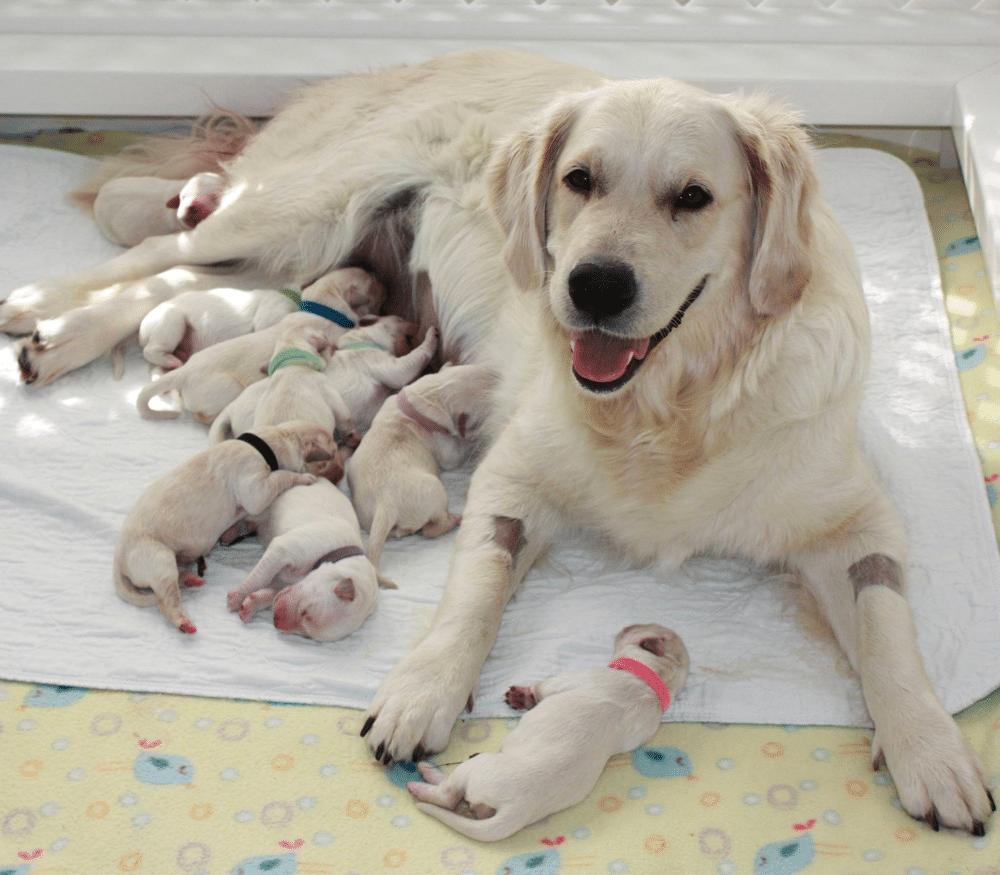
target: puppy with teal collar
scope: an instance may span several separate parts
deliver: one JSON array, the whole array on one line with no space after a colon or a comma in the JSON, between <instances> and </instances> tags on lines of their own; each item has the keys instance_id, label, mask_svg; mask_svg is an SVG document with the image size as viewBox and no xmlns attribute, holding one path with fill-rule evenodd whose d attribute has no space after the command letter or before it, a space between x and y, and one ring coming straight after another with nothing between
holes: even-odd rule
<instances>
[{"instance_id":1,"label":"puppy with teal collar","mask_svg":"<svg viewBox=\"0 0 1000 875\"><path fill-rule=\"evenodd\" d=\"M582 670L550 678L531 687L511 686L505 697L511 708L527 711L496 753L482 753L462 763L448 776L426 761L417 766L426 783L412 782L407 785L419 808L464 835L480 841L498 841L547 816L580 802L591 792L610 757L631 751L655 735L664 711L684 685L690 659L682 639L670 629L654 624L626 626L615 639L614 659L607 667ZM464 801L472 817L461 816L455 809Z\"/></svg>"},{"instance_id":2,"label":"puppy with teal collar","mask_svg":"<svg viewBox=\"0 0 1000 875\"><path fill-rule=\"evenodd\" d=\"M152 399L169 392L178 392L181 407L190 411L197 420L209 423L249 385L265 378L277 341L288 331L299 330L310 333L332 349L342 334L356 324L361 317L376 314L385 294L383 287L368 273L356 268L346 268L328 274L302 291L302 306L324 310L305 309L289 314L270 328L218 343L192 355L185 364L146 386L140 393L136 403L140 414L148 418L177 418L181 410L150 406Z\"/></svg>"}]
</instances>

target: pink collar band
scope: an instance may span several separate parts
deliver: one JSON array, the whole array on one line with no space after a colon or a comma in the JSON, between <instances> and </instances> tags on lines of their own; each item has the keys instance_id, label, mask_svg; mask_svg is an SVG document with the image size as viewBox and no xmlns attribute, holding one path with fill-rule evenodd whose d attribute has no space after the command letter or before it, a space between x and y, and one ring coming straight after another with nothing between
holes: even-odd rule
<instances>
[{"instance_id":1,"label":"pink collar band","mask_svg":"<svg viewBox=\"0 0 1000 875\"><path fill-rule=\"evenodd\" d=\"M623 657L613 660L607 667L629 672L642 680L655 692L660 702L663 712L667 709L671 702L671 696L669 690L660 677L650 668L638 660Z\"/></svg>"},{"instance_id":2,"label":"pink collar band","mask_svg":"<svg viewBox=\"0 0 1000 875\"><path fill-rule=\"evenodd\" d=\"M416 409L409 400L404 390L400 390L396 396L398 409L405 416L410 419L426 431L447 434L451 434L450 430L426 416Z\"/></svg>"}]
</instances>

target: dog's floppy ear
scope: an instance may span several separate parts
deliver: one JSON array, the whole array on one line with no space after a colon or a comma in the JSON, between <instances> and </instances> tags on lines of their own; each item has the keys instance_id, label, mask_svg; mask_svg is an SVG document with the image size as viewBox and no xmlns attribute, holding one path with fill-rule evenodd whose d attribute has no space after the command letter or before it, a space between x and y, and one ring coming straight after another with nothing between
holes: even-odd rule
<instances>
[{"instance_id":1,"label":"dog's floppy ear","mask_svg":"<svg viewBox=\"0 0 1000 875\"><path fill-rule=\"evenodd\" d=\"M570 97L556 102L530 127L518 132L500 144L493 158L488 174L492 206L507 239L503 252L505 263L518 286L525 291L538 290L544 282L546 267L546 212L548 195L557 158L575 119L579 104L578 98Z\"/></svg>"},{"instance_id":2,"label":"dog's floppy ear","mask_svg":"<svg viewBox=\"0 0 1000 875\"><path fill-rule=\"evenodd\" d=\"M755 310L762 315L781 315L798 302L812 275L810 246L812 231L811 213L818 185L807 135L795 115L761 96L734 98L736 130L746 159L755 213L752 251L748 282L750 300Z\"/></svg>"},{"instance_id":3,"label":"dog's floppy ear","mask_svg":"<svg viewBox=\"0 0 1000 875\"><path fill-rule=\"evenodd\" d=\"M656 656L662 657L666 651L666 637L662 636L652 636L642 639L639 643L639 647Z\"/></svg>"}]
</instances>

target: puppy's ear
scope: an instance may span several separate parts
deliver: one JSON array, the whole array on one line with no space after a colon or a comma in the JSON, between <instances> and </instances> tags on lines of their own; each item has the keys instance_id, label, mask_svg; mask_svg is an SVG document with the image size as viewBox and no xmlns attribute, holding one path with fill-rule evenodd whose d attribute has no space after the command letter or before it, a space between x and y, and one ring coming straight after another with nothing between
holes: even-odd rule
<instances>
[{"instance_id":1,"label":"puppy's ear","mask_svg":"<svg viewBox=\"0 0 1000 875\"><path fill-rule=\"evenodd\" d=\"M340 601L351 602L355 599L356 595L355 585L351 578L346 578L338 583L334 590L334 594Z\"/></svg>"},{"instance_id":2,"label":"puppy's ear","mask_svg":"<svg viewBox=\"0 0 1000 875\"><path fill-rule=\"evenodd\" d=\"M662 636L652 636L642 639L639 643L639 647L656 656L660 657L664 656L666 649L666 639Z\"/></svg>"},{"instance_id":3,"label":"puppy's ear","mask_svg":"<svg viewBox=\"0 0 1000 875\"><path fill-rule=\"evenodd\" d=\"M751 303L758 313L769 316L780 315L797 303L812 275L810 246L813 227L811 214L818 186L808 138L797 116L761 96L733 98L737 134L746 159L754 210L754 232L748 282Z\"/></svg>"},{"instance_id":4,"label":"puppy's ear","mask_svg":"<svg viewBox=\"0 0 1000 875\"><path fill-rule=\"evenodd\" d=\"M303 461L307 464L311 464L321 462L328 462L333 458L332 454L326 449L318 445L313 445L305 456Z\"/></svg>"},{"instance_id":5,"label":"puppy's ear","mask_svg":"<svg viewBox=\"0 0 1000 875\"><path fill-rule=\"evenodd\" d=\"M518 132L499 145L488 172L492 207L507 238L503 253L507 267L519 287L526 291L540 289L544 281L546 269L546 207L556 161L578 113L579 97L559 100L530 128Z\"/></svg>"}]
</instances>

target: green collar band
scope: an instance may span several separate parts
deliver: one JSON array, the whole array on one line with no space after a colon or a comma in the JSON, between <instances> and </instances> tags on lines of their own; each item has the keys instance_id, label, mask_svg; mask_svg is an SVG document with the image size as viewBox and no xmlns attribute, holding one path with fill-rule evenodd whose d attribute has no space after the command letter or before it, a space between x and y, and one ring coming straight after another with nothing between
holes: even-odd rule
<instances>
[{"instance_id":1,"label":"green collar band","mask_svg":"<svg viewBox=\"0 0 1000 875\"><path fill-rule=\"evenodd\" d=\"M284 287L278 292L287 298L298 307L301 303L301 291L298 290L292 287Z\"/></svg>"},{"instance_id":2,"label":"green collar band","mask_svg":"<svg viewBox=\"0 0 1000 875\"><path fill-rule=\"evenodd\" d=\"M310 367L319 372L325 371L326 362L319 356L312 352L298 348L293 347L281 351L273 357L268 367L268 376L272 375L275 371L287 365L293 365Z\"/></svg>"}]
</instances>

